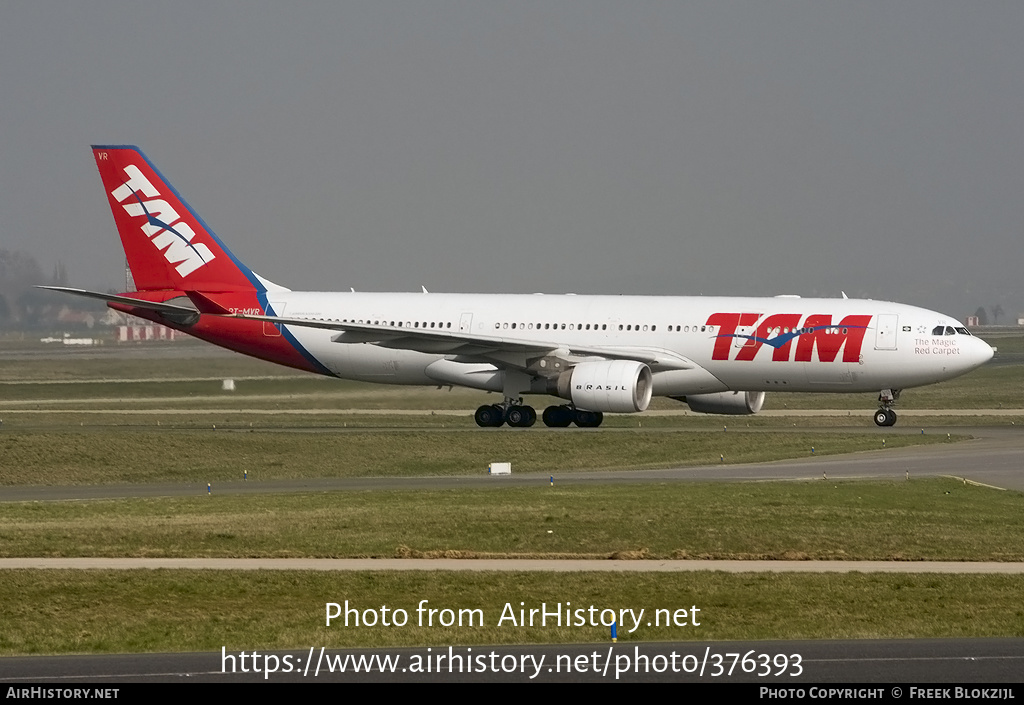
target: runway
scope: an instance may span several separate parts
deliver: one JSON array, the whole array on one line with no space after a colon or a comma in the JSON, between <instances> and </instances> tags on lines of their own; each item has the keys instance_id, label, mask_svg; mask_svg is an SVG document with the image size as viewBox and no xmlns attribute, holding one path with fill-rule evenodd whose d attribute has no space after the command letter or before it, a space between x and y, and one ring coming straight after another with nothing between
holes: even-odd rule
<instances>
[{"instance_id":1,"label":"runway","mask_svg":"<svg viewBox=\"0 0 1024 705\"><path fill-rule=\"evenodd\" d=\"M253 672L252 648L248 649L247 672L242 673L238 650L201 653L79 655L0 658L0 682L7 686L42 683L63 688L71 684L146 683L440 682L610 682L747 683L773 687L810 687L816 684L885 684L889 687L872 697L898 699L909 696L909 685L898 694L891 689L898 684L955 684L965 686L1020 683L1024 665L1024 639L1016 638L967 639L821 640L726 642L635 642L509 646L451 646L442 643L409 648L324 650L315 645L305 650L257 650L261 660L277 658L278 670L268 675L265 667ZM415 659L446 657L439 667L427 672L411 672ZM763 654L767 654L772 668L765 672ZM759 697L754 688L742 694ZM745 672L741 658L750 657ZM1011 695L1021 698L1019 685Z\"/></svg>"}]
</instances>

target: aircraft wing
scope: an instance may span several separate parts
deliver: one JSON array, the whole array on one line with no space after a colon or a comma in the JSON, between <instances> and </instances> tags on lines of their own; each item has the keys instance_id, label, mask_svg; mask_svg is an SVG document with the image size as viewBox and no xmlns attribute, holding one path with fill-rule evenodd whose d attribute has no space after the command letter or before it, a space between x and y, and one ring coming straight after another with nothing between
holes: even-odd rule
<instances>
[{"instance_id":1,"label":"aircraft wing","mask_svg":"<svg viewBox=\"0 0 1024 705\"><path fill-rule=\"evenodd\" d=\"M458 361L471 362L479 361L535 372L539 371L533 363L542 358L551 357L574 362L581 358L595 358L633 360L647 364L656 370L671 369L690 369L697 366L692 361L669 350L653 348L566 345L555 341L527 341L502 337L476 334L470 332L385 326L319 319L295 318L234 313L236 314L214 314L229 318L239 318L283 325L306 327L338 331L332 340L337 343L351 344L366 343L388 348L443 355L457 356Z\"/></svg>"}]
</instances>

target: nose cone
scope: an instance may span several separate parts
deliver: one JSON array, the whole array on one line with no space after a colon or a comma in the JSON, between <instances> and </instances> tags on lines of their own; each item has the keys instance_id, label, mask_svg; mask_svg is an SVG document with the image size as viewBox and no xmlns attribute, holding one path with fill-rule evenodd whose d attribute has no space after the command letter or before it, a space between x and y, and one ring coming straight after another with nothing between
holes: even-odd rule
<instances>
[{"instance_id":1,"label":"nose cone","mask_svg":"<svg viewBox=\"0 0 1024 705\"><path fill-rule=\"evenodd\" d=\"M966 360L968 364L968 369L974 369L982 365L991 360L995 352L993 348L984 341L976 337L972 337L967 340L971 345L965 346Z\"/></svg>"}]
</instances>

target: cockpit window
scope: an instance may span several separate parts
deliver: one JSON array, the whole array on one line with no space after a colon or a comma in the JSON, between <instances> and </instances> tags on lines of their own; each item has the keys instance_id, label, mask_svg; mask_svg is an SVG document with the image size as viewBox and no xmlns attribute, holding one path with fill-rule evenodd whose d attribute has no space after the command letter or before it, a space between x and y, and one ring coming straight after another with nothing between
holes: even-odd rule
<instances>
[{"instance_id":1,"label":"cockpit window","mask_svg":"<svg viewBox=\"0 0 1024 705\"><path fill-rule=\"evenodd\" d=\"M957 333L970 336L971 334L969 330L963 327L956 327L955 329Z\"/></svg>"},{"instance_id":2,"label":"cockpit window","mask_svg":"<svg viewBox=\"0 0 1024 705\"><path fill-rule=\"evenodd\" d=\"M944 334L944 326L937 326L933 329L932 334L934 336L940 336Z\"/></svg>"}]
</instances>

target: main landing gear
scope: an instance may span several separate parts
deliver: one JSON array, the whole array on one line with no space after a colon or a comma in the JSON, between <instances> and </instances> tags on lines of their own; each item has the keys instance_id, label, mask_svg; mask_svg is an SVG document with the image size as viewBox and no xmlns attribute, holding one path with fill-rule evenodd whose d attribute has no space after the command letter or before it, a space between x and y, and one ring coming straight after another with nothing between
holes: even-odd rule
<instances>
[{"instance_id":1,"label":"main landing gear","mask_svg":"<svg viewBox=\"0 0 1024 705\"><path fill-rule=\"evenodd\" d=\"M521 404L521 399L501 404L480 406L475 413L475 421L479 427L499 427L506 423L510 426L524 428L533 426L537 419L537 413L532 407ZM603 413L580 410L568 405L546 407L541 418L547 427L567 427L573 424L582 428L595 428L600 426L603 421Z\"/></svg>"},{"instance_id":2,"label":"main landing gear","mask_svg":"<svg viewBox=\"0 0 1024 705\"><path fill-rule=\"evenodd\" d=\"M543 413L543 422L550 427L567 427L573 423L582 428L597 428L603 421L603 413L580 410L568 405L548 406Z\"/></svg>"},{"instance_id":3,"label":"main landing gear","mask_svg":"<svg viewBox=\"0 0 1024 705\"><path fill-rule=\"evenodd\" d=\"M894 390L886 389L881 391L878 400L881 408L874 415L874 421L877 426L882 427L890 427L896 424L897 418L895 411L891 408L899 398L901 390Z\"/></svg>"},{"instance_id":4,"label":"main landing gear","mask_svg":"<svg viewBox=\"0 0 1024 705\"><path fill-rule=\"evenodd\" d=\"M537 418L536 412L532 407L519 404L494 404L479 407L475 413L475 420L478 426L485 427L499 427L507 422L509 426L518 427L528 427L533 426Z\"/></svg>"}]
</instances>

